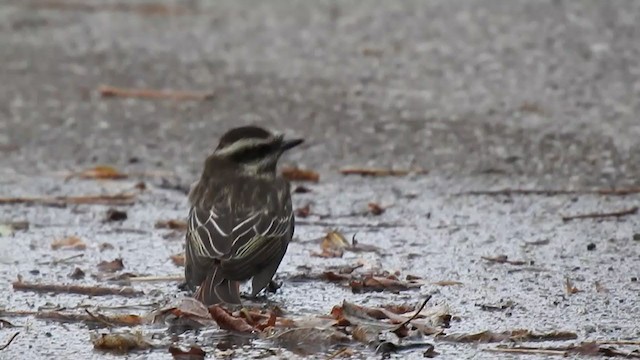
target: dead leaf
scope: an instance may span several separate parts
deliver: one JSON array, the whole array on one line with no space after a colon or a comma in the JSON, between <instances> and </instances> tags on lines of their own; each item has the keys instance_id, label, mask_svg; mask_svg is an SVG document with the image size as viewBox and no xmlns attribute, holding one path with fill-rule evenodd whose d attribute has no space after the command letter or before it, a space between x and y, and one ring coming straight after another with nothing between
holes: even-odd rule
<instances>
[{"instance_id":1,"label":"dead leaf","mask_svg":"<svg viewBox=\"0 0 640 360\"><path fill-rule=\"evenodd\" d=\"M91 333L91 340L95 349L114 352L122 354L137 350L145 350L150 348L151 344L146 340L141 332L139 331L134 333L126 332L121 333L99 334Z\"/></svg>"},{"instance_id":2,"label":"dead leaf","mask_svg":"<svg viewBox=\"0 0 640 360\"><path fill-rule=\"evenodd\" d=\"M312 191L312 190L306 187L302 186L296 186L294 190L293 189L293 193L301 194L304 193L308 193Z\"/></svg>"},{"instance_id":3,"label":"dead leaf","mask_svg":"<svg viewBox=\"0 0 640 360\"><path fill-rule=\"evenodd\" d=\"M245 319L239 317L235 317L219 305L214 305L209 307L209 312L213 318L220 327L222 329L243 333L251 333L255 330L252 326L247 323Z\"/></svg>"},{"instance_id":4,"label":"dead leaf","mask_svg":"<svg viewBox=\"0 0 640 360\"><path fill-rule=\"evenodd\" d=\"M313 182L317 183L319 180L319 173L309 170L303 170L298 168L292 167L284 167L281 171L282 176L289 181L302 181Z\"/></svg>"},{"instance_id":5,"label":"dead leaf","mask_svg":"<svg viewBox=\"0 0 640 360\"><path fill-rule=\"evenodd\" d=\"M596 292L601 293L609 293L609 290L603 286L601 284L598 280L597 282L596 280L595 285Z\"/></svg>"},{"instance_id":6,"label":"dead leaf","mask_svg":"<svg viewBox=\"0 0 640 360\"><path fill-rule=\"evenodd\" d=\"M353 280L349 283L351 288L354 293L371 292L377 292L388 291L396 293L402 291L404 291L421 287L422 283L411 281L403 281L395 279L375 276L367 276L361 280Z\"/></svg>"},{"instance_id":7,"label":"dead leaf","mask_svg":"<svg viewBox=\"0 0 640 360\"><path fill-rule=\"evenodd\" d=\"M480 307L481 310L488 311L501 311L512 308L515 306L514 302L510 300L506 301L502 301L497 304L476 304L476 306Z\"/></svg>"},{"instance_id":8,"label":"dead leaf","mask_svg":"<svg viewBox=\"0 0 640 360\"><path fill-rule=\"evenodd\" d=\"M484 260L494 263L498 263L503 264L505 263L513 265L524 265L527 263L524 261L516 261L508 260L508 259L507 255L499 255L494 257L484 256L480 257Z\"/></svg>"},{"instance_id":9,"label":"dead leaf","mask_svg":"<svg viewBox=\"0 0 640 360\"><path fill-rule=\"evenodd\" d=\"M84 278L85 276L85 272L81 269L78 267L76 267L73 272L69 274L69 278L76 280L79 280Z\"/></svg>"},{"instance_id":10,"label":"dead leaf","mask_svg":"<svg viewBox=\"0 0 640 360\"><path fill-rule=\"evenodd\" d=\"M13 235L16 231L25 230L25 231L29 229L29 222L25 221L12 221L10 222L0 223L0 236L9 236Z\"/></svg>"},{"instance_id":11,"label":"dead leaf","mask_svg":"<svg viewBox=\"0 0 640 360\"><path fill-rule=\"evenodd\" d=\"M119 221L123 221L127 219L127 213L128 212L120 210L111 208L107 210L107 211L105 219L106 222Z\"/></svg>"},{"instance_id":12,"label":"dead leaf","mask_svg":"<svg viewBox=\"0 0 640 360\"><path fill-rule=\"evenodd\" d=\"M438 281L433 283L434 285L443 286L448 286L463 285L463 283L458 281L446 280L441 280L443 281Z\"/></svg>"},{"instance_id":13,"label":"dead leaf","mask_svg":"<svg viewBox=\"0 0 640 360\"><path fill-rule=\"evenodd\" d=\"M363 344L368 345L378 342L380 333L378 330L368 327L361 325L357 325L352 331L352 335L353 339Z\"/></svg>"},{"instance_id":14,"label":"dead leaf","mask_svg":"<svg viewBox=\"0 0 640 360\"><path fill-rule=\"evenodd\" d=\"M196 329L204 327L209 327L215 325L215 323L207 307L199 301L190 297L186 297L181 299L180 303L175 306L166 307L155 312L152 317L152 322L168 324L174 328L189 329Z\"/></svg>"},{"instance_id":15,"label":"dead leaf","mask_svg":"<svg viewBox=\"0 0 640 360\"><path fill-rule=\"evenodd\" d=\"M345 249L351 246L342 234L336 231L331 231L326 234L321 243L322 252L311 254L315 256L329 258L334 257L342 257Z\"/></svg>"},{"instance_id":16,"label":"dead leaf","mask_svg":"<svg viewBox=\"0 0 640 360\"><path fill-rule=\"evenodd\" d=\"M570 295L575 294L581 291L582 290L580 290L574 286L569 278L566 278L565 281L565 288L566 292Z\"/></svg>"},{"instance_id":17,"label":"dead leaf","mask_svg":"<svg viewBox=\"0 0 640 360\"><path fill-rule=\"evenodd\" d=\"M284 330L277 330L274 328L269 328L266 334L266 339L271 341L299 355L308 356L320 352L326 351L333 346L337 344L350 343L350 337L332 328L306 327L297 328Z\"/></svg>"},{"instance_id":18,"label":"dead leaf","mask_svg":"<svg viewBox=\"0 0 640 360\"><path fill-rule=\"evenodd\" d=\"M158 228L169 228L167 229L186 231L188 227L188 225L186 221L182 220L167 220L163 221L160 221L156 222L155 227Z\"/></svg>"},{"instance_id":19,"label":"dead leaf","mask_svg":"<svg viewBox=\"0 0 640 360\"><path fill-rule=\"evenodd\" d=\"M171 255L170 257L174 264L177 266L183 267L185 264L185 255L184 253L180 253L180 254Z\"/></svg>"},{"instance_id":20,"label":"dead leaf","mask_svg":"<svg viewBox=\"0 0 640 360\"><path fill-rule=\"evenodd\" d=\"M346 175L376 176L405 176L411 173L420 174L425 174L429 171L422 169L399 170L380 168L366 168L346 167L341 169L340 170L341 174Z\"/></svg>"},{"instance_id":21,"label":"dead leaf","mask_svg":"<svg viewBox=\"0 0 640 360\"><path fill-rule=\"evenodd\" d=\"M210 92L202 92L178 90L170 90L144 89L124 88L105 85L101 85L98 90L102 97L122 97L148 99L159 100L164 100L185 101L192 100L201 101L210 99L214 97L214 93Z\"/></svg>"},{"instance_id":22,"label":"dead leaf","mask_svg":"<svg viewBox=\"0 0 640 360\"><path fill-rule=\"evenodd\" d=\"M70 236L62 239L56 240L50 245L53 250L63 249L78 250L86 250L86 244L79 237L75 236Z\"/></svg>"},{"instance_id":23,"label":"dead leaf","mask_svg":"<svg viewBox=\"0 0 640 360\"><path fill-rule=\"evenodd\" d=\"M90 179L111 180L122 179L127 178L127 175L110 166L98 166L86 170L74 175L84 179Z\"/></svg>"},{"instance_id":24,"label":"dead leaf","mask_svg":"<svg viewBox=\"0 0 640 360\"><path fill-rule=\"evenodd\" d=\"M190 349L185 351L178 347L170 346L168 351L172 355L174 360L205 360L206 352L199 347L195 346L190 347Z\"/></svg>"},{"instance_id":25,"label":"dead leaf","mask_svg":"<svg viewBox=\"0 0 640 360\"><path fill-rule=\"evenodd\" d=\"M385 209L378 204L373 202L368 204L369 212L374 215L381 215L383 212L384 214Z\"/></svg>"},{"instance_id":26,"label":"dead leaf","mask_svg":"<svg viewBox=\"0 0 640 360\"><path fill-rule=\"evenodd\" d=\"M111 273L119 271L125 268L124 267L124 266L122 258L117 258L111 261L104 261L100 262L97 266L98 270L102 272L107 272Z\"/></svg>"},{"instance_id":27,"label":"dead leaf","mask_svg":"<svg viewBox=\"0 0 640 360\"><path fill-rule=\"evenodd\" d=\"M535 341L563 341L572 340L577 338L577 334L570 332L559 331L547 333L535 333L529 330L523 329L517 329L500 333L496 333L488 330L476 333L464 334L450 334L437 336L438 340L462 343L482 343L501 342L507 340L516 342Z\"/></svg>"},{"instance_id":28,"label":"dead leaf","mask_svg":"<svg viewBox=\"0 0 640 360\"><path fill-rule=\"evenodd\" d=\"M311 212L310 205L311 204L308 204L304 206L304 207L296 209L295 212L295 216L301 218L305 218L309 216Z\"/></svg>"}]
</instances>

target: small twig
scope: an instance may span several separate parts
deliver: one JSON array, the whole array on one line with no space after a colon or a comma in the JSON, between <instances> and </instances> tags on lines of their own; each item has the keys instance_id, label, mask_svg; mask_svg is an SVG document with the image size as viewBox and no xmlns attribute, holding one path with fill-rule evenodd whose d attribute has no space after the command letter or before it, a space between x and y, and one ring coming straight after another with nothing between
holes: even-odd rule
<instances>
[{"instance_id":1,"label":"small twig","mask_svg":"<svg viewBox=\"0 0 640 360\"><path fill-rule=\"evenodd\" d=\"M343 348L339 350L330 355L325 359L328 360L329 360L337 358L337 357L349 352L350 350L350 348Z\"/></svg>"},{"instance_id":2,"label":"small twig","mask_svg":"<svg viewBox=\"0 0 640 360\"><path fill-rule=\"evenodd\" d=\"M605 218L612 217L617 218L629 215L633 215L637 213L639 209L638 207L634 207L618 211L603 213L592 213L582 214L567 216L563 216L562 219L565 222L577 219L600 218Z\"/></svg>"},{"instance_id":3,"label":"small twig","mask_svg":"<svg viewBox=\"0 0 640 360\"><path fill-rule=\"evenodd\" d=\"M65 10L91 12L105 11L110 12L116 12L135 13L141 15L180 15L188 13L190 9L180 6L170 6L162 4L135 4L121 3L99 4L91 4L79 1L45 0L27 2L26 5L32 8L39 8L57 10Z\"/></svg>"},{"instance_id":4,"label":"small twig","mask_svg":"<svg viewBox=\"0 0 640 360\"><path fill-rule=\"evenodd\" d=\"M70 293L94 296L102 296L115 295L127 297L134 297L144 295L142 291L137 291L131 288L114 288L68 285L40 284L26 283L21 281L13 282L13 289L20 291L30 291L44 293Z\"/></svg>"},{"instance_id":5,"label":"small twig","mask_svg":"<svg viewBox=\"0 0 640 360\"><path fill-rule=\"evenodd\" d=\"M614 189L576 190L563 190L551 189L547 190L543 189L517 189L505 188L507 189L493 190L489 190L467 191L454 194L454 196L462 196L466 195L477 196L499 196L504 195L508 196L515 195L535 195L546 196L569 195L603 195L622 196L640 193L640 188Z\"/></svg>"},{"instance_id":6,"label":"small twig","mask_svg":"<svg viewBox=\"0 0 640 360\"><path fill-rule=\"evenodd\" d=\"M412 173L419 174L425 174L429 172L424 169L409 169L403 170L380 168L366 168L346 167L340 169L340 173L344 175L350 175L373 176L405 176Z\"/></svg>"},{"instance_id":7,"label":"small twig","mask_svg":"<svg viewBox=\"0 0 640 360\"><path fill-rule=\"evenodd\" d=\"M104 85L99 86L100 95L104 97L128 97L152 99L188 100L206 100L213 97L213 93L209 92L180 91L147 89L140 89L122 88Z\"/></svg>"},{"instance_id":8,"label":"small twig","mask_svg":"<svg viewBox=\"0 0 640 360\"><path fill-rule=\"evenodd\" d=\"M93 314L87 309L85 309L85 311L90 317L96 321L105 325L108 327L115 327L115 324L113 324L109 322L101 316L100 317Z\"/></svg>"},{"instance_id":9,"label":"small twig","mask_svg":"<svg viewBox=\"0 0 640 360\"><path fill-rule=\"evenodd\" d=\"M557 350L552 350L540 348L487 348L483 351L494 352L510 353L533 354L558 355L559 356L567 356L567 351Z\"/></svg>"},{"instance_id":10,"label":"small twig","mask_svg":"<svg viewBox=\"0 0 640 360\"><path fill-rule=\"evenodd\" d=\"M185 280L183 275L168 275L166 276L150 276L132 277L128 279L131 282L163 282L161 281L171 282L175 281L177 282Z\"/></svg>"},{"instance_id":11,"label":"small twig","mask_svg":"<svg viewBox=\"0 0 640 360\"><path fill-rule=\"evenodd\" d=\"M640 346L640 340L603 340L601 341L596 341L597 344L602 345L625 345Z\"/></svg>"},{"instance_id":12,"label":"small twig","mask_svg":"<svg viewBox=\"0 0 640 360\"><path fill-rule=\"evenodd\" d=\"M431 298L432 297L431 295L427 295L427 296L421 305L415 313L409 318L395 327L392 331L396 331L401 328L405 326L418 317L421 312L425 307L427 303Z\"/></svg>"},{"instance_id":13,"label":"small twig","mask_svg":"<svg viewBox=\"0 0 640 360\"><path fill-rule=\"evenodd\" d=\"M0 351L1 351L7 348L20 333L21 332L17 332L12 335L8 342L4 345L0 346Z\"/></svg>"},{"instance_id":14,"label":"small twig","mask_svg":"<svg viewBox=\"0 0 640 360\"><path fill-rule=\"evenodd\" d=\"M367 224L346 223L330 222L325 221L301 220L296 220L295 223L296 225L309 226L318 226L335 227L333 228L342 227L369 228L389 228L404 227L408 225L397 223L389 223Z\"/></svg>"},{"instance_id":15,"label":"small twig","mask_svg":"<svg viewBox=\"0 0 640 360\"><path fill-rule=\"evenodd\" d=\"M107 205L122 206L133 205L135 202L135 194L116 194L114 195L97 195L75 196L43 197L26 197L0 198L0 205L6 205L23 204L32 205L55 206L65 206L69 204L79 205L82 204L88 204Z\"/></svg>"},{"instance_id":16,"label":"small twig","mask_svg":"<svg viewBox=\"0 0 640 360\"><path fill-rule=\"evenodd\" d=\"M77 258L83 257L85 255L82 253L78 254L76 254L65 258L57 259L51 261L41 262L36 263L39 265L56 265L62 263L64 263Z\"/></svg>"}]
</instances>

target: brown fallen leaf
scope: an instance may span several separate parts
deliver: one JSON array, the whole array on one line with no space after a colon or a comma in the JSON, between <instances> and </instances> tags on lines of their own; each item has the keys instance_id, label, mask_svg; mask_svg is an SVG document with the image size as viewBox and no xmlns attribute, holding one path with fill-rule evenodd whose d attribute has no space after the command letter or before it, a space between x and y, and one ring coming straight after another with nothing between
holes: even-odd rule
<instances>
[{"instance_id":1,"label":"brown fallen leaf","mask_svg":"<svg viewBox=\"0 0 640 360\"><path fill-rule=\"evenodd\" d=\"M571 332L557 331L546 333L535 333L529 330L523 329L519 329L496 333L488 330L476 333L464 334L450 334L437 336L437 340L462 343L482 343L501 342L507 340L517 342L523 342L527 341L531 342L536 341L562 341L573 340L577 338L577 334Z\"/></svg>"},{"instance_id":2,"label":"brown fallen leaf","mask_svg":"<svg viewBox=\"0 0 640 360\"><path fill-rule=\"evenodd\" d=\"M551 355L566 357L573 355L578 355L596 357L594 356L607 357L620 357L628 359L632 358L636 359L640 358L640 352L637 350L629 352L630 351L619 351L612 347L605 347L593 342L587 342L576 345L571 345L560 347L540 347L518 346L514 347L510 346L500 346L493 348L483 349L484 351L505 353L518 354L533 354L550 356Z\"/></svg>"},{"instance_id":3,"label":"brown fallen leaf","mask_svg":"<svg viewBox=\"0 0 640 360\"><path fill-rule=\"evenodd\" d=\"M292 167L284 167L281 171L282 176L289 181L302 181L313 182L317 183L319 180L319 173L309 170L303 170L298 168Z\"/></svg>"},{"instance_id":4,"label":"brown fallen leaf","mask_svg":"<svg viewBox=\"0 0 640 360\"><path fill-rule=\"evenodd\" d=\"M114 247L112 244L105 242L104 242L100 244L99 249L102 252L106 250L110 250L115 248Z\"/></svg>"},{"instance_id":5,"label":"brown fallen leaf","mask_svg":"<svg viewBox=\"0 0 640 360\"><path fill-rule=\"evenodd\" d=\"M299 328L280 330L282 329L270 328L266 329L265 333L266 339L275 343L279 346L283 347L293 352L298 355L307 356L323 351L326 351L335 345L349 343L351 340L349 336L331 327L297 327Z\"/></svg>"},{"instance_id":6,"label":"brown fallen leaf","mask_svg":"<svg viewBox=\"0 0 640 360\"><path fill-rule=\"evenodd\" d=\"M575 294L581 291L572 284L571 280L567 277L565 280L565 289L567 293L568 294L570 295Z\"/></svg>"},{"instance_id":7,"label":"brown fallen leaf","mask_svg":"<svg viewBox=\"0 0 640 360\"><path fill-rule=\"evenodd\" d=\"M195 346L192 346L186 351L174 346L170 346L168 350L172 356L174 360L205 360L206 352L199 347Z\"/></svg>"},{"instance_id":8,"label":"brown fallen leaf","mask_svg":"<svg viewBox=\"0 0 640 360\"><path fill-rule=\"evenodd\" d=\"M110 166L96 166L96 167L85 170L76 174L73 174L67 178L75 177L79 177L83 179L111 180L114 180L127 178L127 175Z\"/></svg>"},{"instance_id":9,"label":"brown fallen leaf","mask_svg":"<svg viewBox=\"0 0 640 360\"><path fill-rule=\"evenodd\" d=\"M209 307L209 312L221 329L243 333L251 333L255 331L253 327L246 322L246 320L240 317L235 317L219 305L214 305Z\"/></svg>"},{"instance_id":10,"label":"brown fallen leaf","mask_svg":"<svg viewBox=\"0 0 640 360\"><path fill-rule=\"evenodd\" d=\"M328 258L335 257L342 257L346 248L348 248L351 246L342 234L336 231L331 231L326 234L321 243L322 253L314 253L311 255L315 256Z\"/></svg>"},{"instance_id":11,"label":"brown fallen leaf","mask_svg":"<svg viewBox=\"0 0 640 360\"><path fill-rule=\"evenodd\" d=\"M346 175L376 176L405 176L411 173L422 174L428 173L428 171L423 169L399 170L380 168L364 168L348 167L340 169L341 174Z\"/></svg>"},{"instance_id":12,"label":"brown fallen leaf","mask_svg":"<svg viewBox=\"0 0 640 360\"><path fill-rule=\"evenodd\" d=\"M308 204L303 207L299 208L295 210L295 216L301 218L305 218L309 216L311 212L310 205L311 204Z\"/></svg>"},{"instance_id":13,"label":"brown fallen leaf","mask_svg":"<svg viewBox=\"0 0 640 360\"><path fill-rule=\"evenodd\" d=\"M299 194L308 193L312 191L312 190L306 187L299 185L301 186L296 186L294 190L293 189L293 193Z\"/></svg>"},{"instance_id":14,"label":"brown fallen leaf","mask_svg":"<svg viewBox=\"0 0 640 360\"><path fill-rule=\"evenodd\" d=\"M122 354L137 350L144 350L148 349L152 346L145 338L141 332L138 331L134 333L126 332L121 333L99 334L92 333L91 338L94 348L105 351L109 351Z\"/></svg>"},{"instance_id":15,"label":"brown fallen leaf","mask_svg":"<svg viewBox=\"0 0 640 360\"><path fill-rule=\"evenodd\" d=\"M124 264L122 258L117 258L111 261L104 261L100 262L97 266L98 270L102 272L107 272L111 273L119 271L123 269L124 269Z\"/></svg>"},{"instance_id":16,"label":"brown fallen leaf","mask_svg":"<svg viewBox=\"0 0 640 360\"><path fill-rule=\"evenodd\" d=\"M433 282L434 285L443 286L448 286L463 285L463 283L458 281L447 280L443 280L441 281Z\"/></svg>"},{"instance_id":17,"label":"brown fallen leaf","mask_svg":"<svg viewBox=\"0 0 640 360\"><path fill-rule=\"evenodd\" d=\"M79 237L75 236L70 236L65 238L53 241L50 247L54 250L62 249L77 250L86 250L86 243L82 241Z\"/></svg>"},{"instance_id":18,"label":"brown fallen leaf","mask_svg":"<svg viewBox=\"0 0 640 360\"><path fill-rule=\"evenodd\" d=\"M127 219L127 213L128 212L120 210L112 208L108 209L105 217L105 222L123 221Z\"/></svg>"},{"instance_id":19,"label":"brown fallen leaf","mask_svg":"<svg viewBox=\"0 0 640 360\"><path fill-rule=\"evenodd\" d=\"M128 297L135 297L143 295L144 293L140 291L136 291L131 288L110 288L95 286L62 285L48 284L37 284L24 282L20 280L12 283L13 289L20 291L30 291L42 293L72 293L93 296L118 295Z\"/></svg>"},{"instance_id":20,"label":"brown fallen leaf","mask_svg":"<svg viewBox=\"0 0 640 360\"><path fill-rule=\"evenodd\" d=\"M125 88L103 85L101 85L98 90L102 97L124 97L150 99L154 99L161 100L165 99L179 101L193 100L198 101L207 100L213 98L214 94L211 92L205 92L183 91L171 90L139 89Z\"/></svg>"},{"instance_id":21,"label":"brown fallen leaf","mask_svg":"<svg viewBox=\"0 0 640 360\"><path fill-rule=\"evenodd\" d=\"M482 259L488 261L488 262L504 264L504 263L514 265L524 265L527 263L524 261L519 261L508 260L508 256L506 255L498 255L494 257L485 256L481 256Z\"/></svg>"},{"instance_id":22,"label":"brown fallen leaf","mask_svg":"<svg viewBox=\"0 0 640 360\"><path fill-rule=\"evenodd\" d=\"M59 0L40 0L38 1L25 3L25 6L36 9L67 10L71 11L96 12L119 12L136 14L142 16L173 16L191 13L189 7L177 6L170 6L162 4L145 3L137 4L131 4L126 2L114 3L89 3L77 1Z\"/></svg>"},{"instance_id":23,"label":"brown fallen leaf","mask_svg":"<svg viewBox=\"0 0 640 360\"><path fill-rule=\"evenodd\" d=\"M215 323L207 307L199 301L190 297L186 297L181 299L180 303L176 306L168 306L153 313L152 318L152 323L162 323L185 328L194 329L213 326Z\"/></svg>"},{"instance_id":24,"label":"brown fallen leaf","mask_svg":"<svg viewBox=\"0 0 640 360\"><path fill-rule=\"evenodd\" d=\"M187 222L183 220L178 220L173 219L169 220L159 221L155 223L155 228L165 228L175 230L186 231L188 227L188 226Z\"/></svg>"},{"instance_id":25,"label":"brown fallen leaf","mask_svg":"<svg viewBox=\"0 0 640 360\"><path fill-rule=\"evenodd\" d=\"M38 205L60 207L70 204L75 205L87 204L96 205L128 206L135 204L135 194L126 194L104 195L94 195L72 196L44 197L22 197L0 198L0 205L26 204L31 205Z\"/></svg>"},{"instance_id":26,"label":"brown fallen leaf","mask_svg":"<svg viewBox=\"0 0 640 360\"><path fill-rule=\"evenodd\" d=\"M183 267L185 264L185 255L184 253L180 253L180 254L171 255L170 257L173 263L177 266Z\"/></svg>"},{"instance_id":27,"label":"brown fallen leaf","mask_svg":"<svg viewBox=\"0 0 640 360\"><path fill-rule=\"evenodd\" d=\"M76 280L83 279L85 276L85 272L81 269L78 267L76 267L73 272L69 274L69 278Z\"/></svg>"},{"instance_id":28,"label":"brown fallen leaf","mask_svg":"<svg viewBox=\"0 0 640 360\"><path fill-rule=\"evenodd\" d=\"M354 293L373 292L377 292L388 291L396 293L402 291L419 288L422 286L423 283L411 281L403 281L385 277L371 276L367 276L360 280L352 280L349 285Z\"/></svg>"},{"instance_id":29,"label":"brown fallen leaf","mask_svg":"<svg viewBox=\"0 0 640 360\"><path fill-rule=\"evenodd\" d=\"M381 215L383 212L384 214L385 209L378 204L373 202L368 204L369 212L374 215Z\"/></svg>"},{"instance_id":30,"label":"brown fallen leaf","mask_svg":"<svg viewBox=\"0 0 640 360\"><path fill-rule=\"evenodd\" d=\"M596 292L601 293L609 293L609 290L605 287L598 281L597 282L596 280L595 285Z\"/></svg>"}]
</instances>

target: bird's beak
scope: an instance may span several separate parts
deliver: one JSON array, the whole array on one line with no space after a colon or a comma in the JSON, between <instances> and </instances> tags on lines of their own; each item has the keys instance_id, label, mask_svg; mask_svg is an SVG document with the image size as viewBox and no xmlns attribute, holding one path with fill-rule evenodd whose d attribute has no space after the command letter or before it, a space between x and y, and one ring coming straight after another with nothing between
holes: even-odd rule
<instances>
[{"instance_id":1,"label":"bird's beak","mask_svg":"<svg viewBox=\"0 0 640 360\"><path fill-rule=\"evenodd\" d=\"M303 143L304 141L304 139L292 139L290 140L283 140L281 146L281 151L283 152L293 148Z\"/></svg>"}]
</instances>

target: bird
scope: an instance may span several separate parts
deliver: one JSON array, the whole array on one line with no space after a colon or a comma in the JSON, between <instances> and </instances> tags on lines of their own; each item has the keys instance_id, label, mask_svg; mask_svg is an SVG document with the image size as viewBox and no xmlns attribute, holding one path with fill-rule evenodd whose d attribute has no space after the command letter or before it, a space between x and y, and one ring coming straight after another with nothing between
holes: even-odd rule
<instances>
[{"instance_id":1,"label":"bird","mask_svg":"<svg viewBox=\"0 0 640 360\"><path fill-rule=\"evenodd\" d=\"M239 284L251 279L251 298L255 296L270 283L282 261L294 233L295 222L291 199L289 182L277 173L278 161L283 153L303 143L304 139L285 139L283 135L275 135L259 126L241 126L228 131L221 137L217 146L204 162L203 170L199 179L192 187L188 195L190 204L185 249L185 278L187 287L195 292L194 297L207 306L218 304L241 304Z\"/></svg>"}]
</instances>

